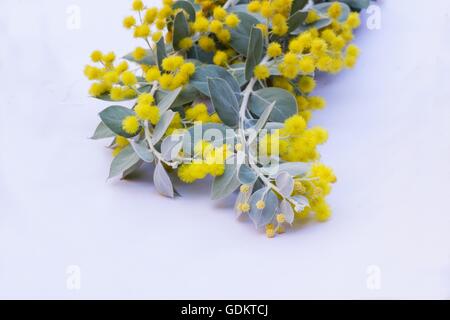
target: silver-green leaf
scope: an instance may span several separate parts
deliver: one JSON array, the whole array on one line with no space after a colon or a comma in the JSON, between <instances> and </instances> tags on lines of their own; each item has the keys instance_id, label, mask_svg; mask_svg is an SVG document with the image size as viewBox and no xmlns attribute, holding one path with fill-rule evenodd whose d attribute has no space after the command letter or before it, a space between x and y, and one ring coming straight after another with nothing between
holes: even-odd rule
<instances>
[{"instance_id":1,"label":"silver-green leaf","mask_svg":"<svg viewBox=\"0 0 450 320\"><path fill-rule=\"evenodd\" d=\"M135 152L139 157L142 160L147 163L152 163L154 160L154 156L152 152L149 148L146 141L142 140L143 141L137 142L131 141L130 143L133 148Z\"/></svg>"},{"instance_id":2,"label":"silver-green leaf","mask_svg":"<svg viewBox=\"0 0 450 320\"><path fill-rule=\"evenodd\" d=\"M103 122L100 122L95 131L91 139L96 140L108 138L116 136L115 135L115 133L110 130Z\"/></svg>"},{"instance_id":3,"label":"silver-green leaf","mask_svg":"<svg viewBox=\"0 0 450 320\"><path fill-rule=\"evenodd\" d=\"M194 23L196 12L194 7L189 1L179 0L175 2L174 2L172 6L173 10L177 9L181 9L185 11L188 15L188 20Z\"/></svg>"},{"instance_id":4,"label":"silver-green leaf","mask_svg":"<svg viewBox=\"0 0 450 320\"><path fill-rule=\"evenodd\" d=\"M250 34L252 27L261 22L258 19L247 13L243 12L236 12L236 15L239 17L240 21L239 25L235 28L230 29L231 36L230 45L239 53L245 56L247 55L248 44L249 42Z\"/></svg>"},{"instance_id":5,"label":"silver-green leaf","mask_svg":"<svg viewBox=\"0 0 450 320\"><path fill-rule=\"evenodd\" d=\"M123 57L123 58L127 60L138 64L143 65L151 66L156 64L155 57L154 59L154 54L151 50L147 49L144 58L140 60L136 60L133 55L133 53L130 53Z\"/></svg>"},{"instance_id":6,"label":"silver-green leaf","mask_svg":"<svg viewBox=\"0 0 450 320\"><path fill-rule=\"evenodd\" d=\"M166 58L167 55L166 50L164 39L164 37L160 37L162 38L156 43L156 57L157 63L160 69L161 69L162 62L164 58Z\"/></svg>"},{"instance_id":7,"label":"silver-green leaf","mask_svg":"<svg viewBox=\"0 0 450 320\"><path fill-rule=\"evenodd\" d=\"M308 15L308 12L297 11L292 15L289 18L287 24L288 22L288 33L290 33L296 29L303 24L306 19Z\"/></svg>"},{"instance_id":8,"label":"silver-green leaf","mask_svg":"<svg viewBox=\"0 0 450 320\"><path fill-rule=\"evenodd\" d=\"M184 12L180 11L176 15L174 19L173 28L173 45L175 50L179 50L183 48L180 47L180 41L189 36L189 26L185 16Z\"/></svg>"},{"instance_id":9,"label":"silver-green leaf","mask_svg":"<svg viewBox=\"0 0 450 320\"><path fill-rule=\"evenodd\" d=\"M282 200L279 206L279 212L284 215L286 222L292 225L292 224L294 221L295 216L294 211L291 205L286 199Z\"/></svg>"},{"instance_id":10,"label":"silver-green leaf","mask_svg":"<svg viewBox=\"0 0 450 320\"><path fill-rule=\"evenodd\" d=\"M164 135L173 119L175 114L172 110L166 110L168 111L164 112L156 126L153 132L152 139L152 144L155 145L159 142Z\"/></svg>"},{"instance_id":11,"label":"silver-green leaf","mask_svg":"<svg viewBox=\"0 0 450 320\"><path fill-rule=\"evenodd\" d=\"M294 189L294 180L290 174L284 171L281 171L276 177L276 184L282 195L289 197L292 193Z\"/></svg>"}]
</instances>

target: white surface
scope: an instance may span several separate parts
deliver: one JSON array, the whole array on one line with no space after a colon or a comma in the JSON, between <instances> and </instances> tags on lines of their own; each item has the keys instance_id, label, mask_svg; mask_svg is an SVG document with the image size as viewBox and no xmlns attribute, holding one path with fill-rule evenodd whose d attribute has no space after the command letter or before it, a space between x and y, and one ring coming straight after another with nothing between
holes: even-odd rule
<instances>
[{"instance_id":1,"label":"white surface","mask_svg":"<svg viewBox=\"0 0 450 320\"><path fill-rule=\"evenodd\" d=\"M335 215L328 223L312 225L270 240L255 231L250 223L236 221L226 202L213 203L207 198L208 186L203 184L180 189L185 196L172 201L158 196L149 179L105 182L111 156L102 143L87 140L98 122L96 115L105 105L86 97L88 83L81 75L91 49L115 50L122 55L135 44L129 33L121 28L121 20L129 6L127 2L77 0L73 1L24 1L2 0L0 6L0 176L0 298L450 298L450 207L449 203L450 155L450 42L450 1L434 0L428 5L418 0L382 1L382 30L360 30L357 41L364 53L356 70L323 79L319 92L329 101L329 107L315 116L315 122L329 129L331 139L321 150L324 160L334 168L339 178L330 200ZM81 290L66 289L66 267L77 264L81 269ZM73 3L81 8L81 30L68 30L66 8ZM381 289L372 291L367 285L367 267L377 265L381 272Z\"/></svg>"}]
</instances>

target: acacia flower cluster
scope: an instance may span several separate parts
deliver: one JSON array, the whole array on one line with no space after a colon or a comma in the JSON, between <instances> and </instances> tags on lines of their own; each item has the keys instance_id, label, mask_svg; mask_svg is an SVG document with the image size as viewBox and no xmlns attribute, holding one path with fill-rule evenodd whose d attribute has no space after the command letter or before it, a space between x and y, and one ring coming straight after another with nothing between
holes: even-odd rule
<instances>
[{"instance_id":1,"label":"acacia flower cluster","mask_svg":"<svg viewBox=\"0 0 450 320\"><path fill-rule=\"evenodd\" d=\"M359 11L368 6L368 0L251 0L164 0L160 8L146 6L141 0L133 0L132 5L133 14L125 17L122 23L141 44L120 60L114 53L95 51L91 54L92 65L85 66L84 74L93 82L89 90L90 95L113 104L100 113L101 121L94 134L93 139L112 139L110 146L114 157L110 169L110 177L120 176L125 177L145 163L154 164L154 185L163 196L174 197L177 193L171 181L175 175L185 184L212 176L212 199L227 197L237 191L235 210L238 216L246 215L271 238L296 221L313 217L321 222L330 218L331 211L326 199L336 178L332 170L321 162L318 147L327 141L328 135L324 128L309 125L313 112L325 108L325 99L312 94L316 86L316 76L319 72L335 74L346 68L354 68L360 50L352 43L354 30L360 26ZM133 101L130 109L119 104L124 101Z\"/></svg>"}]
</instances>

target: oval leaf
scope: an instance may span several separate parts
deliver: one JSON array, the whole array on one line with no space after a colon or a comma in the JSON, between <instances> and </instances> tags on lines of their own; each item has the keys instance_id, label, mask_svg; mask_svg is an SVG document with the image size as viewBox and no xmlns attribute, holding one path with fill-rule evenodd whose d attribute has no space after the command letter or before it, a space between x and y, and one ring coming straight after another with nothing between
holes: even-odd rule
<instances>
[{"instance_id":1,"label":"oval leaf","mask_svg":"<svg viewBox=\"0 0 450 320\"><path fill-rule=\"evenodd\" d=\"M237 167L235 163L235 159L234 157L226 161L231 163L225 164L225 171L223 175L215 177L212 186L211 198L214 200L222 199L228 196L236 190L241 184L237 177Z\"/></svg>"},{"instance_id":2,"label":"oval leaf","mask_svg":"<svg viewBox=\"0 0 450 320\"><path fill-rule=\"evenodd\" d=\"M173 160L177 157L183 146L183 140L184 136L182 135L175 135L173 134L165 138L161 144L161 154L164 160L168 161L172 161Z\"/></svg>"},{"instance_id":3,"label":"oval leaf","mask_svg":"<svg viewBox=\"0 0 450 320\"><path fill-rule=\"evenodd\" d=\"M290 203L286 200L282 200L280 204L279 209L280 213L284 215L287 223L288 222L291 226L294 221L295 216L294 211Z\"/></svg>"},{"instance_id":4,"label":"oval leaf","mask_svg":"<svg viewBox=\"0 0 450 320\"><path fill-rule=\"evenodd\" d=\"M164 37L160 37L162 38L156 43L156 57L157 63L160 69L161 71L162 69L162 67L161 67L163 59L166 58L167 55L165 46Z\"/></svg>"},{"instance_id":5,"label":"oval leaf","mask_svg":"<svg viewBox=\"0 0 450 320\"><path fill-rule=\"evenodd\" d=\"M231 88L225 80L217 78L208 79L208 88L210 93L211 99L213 105L215 110L219 116L223 123L231 127L236 127L238 123L239 119L239 104Z\"/></svg>"},{"instance_id":6,"label":"oval leaf","mask_svg":"<svg viewBox=\"0 0 450 320\"><path fill-rule=\"evenodd\" d=\"M290 33L296 29L303 24L306 19L308 15L308 12L304 12L298 11L289 17L288 22L288 32Z\"/></svg>"},{"instance_id":7,"label":"oval leaf","mask_svg":"<svg viewBox=\"0 0 450 320\"><path fill-rule=\"evenodd\" d=\"M252 27L249 40L247 52L247 58L245 66L245 76L246 80L250 80L253 76L253 72L255 67L260 63L263 55L263 37L261 29Z\"/></svg>"},{"instance_id":8,"label":"oval leaf","mask_svg":"<svg viewBox=\"0 0 450 320\"><path fill-rule=\"evenodd\" d=\"M187 57L190 59L195 59L207 64L213 64L213 60L214 54L213 52L207 52L202 49L197 45L194 45L187 53Z\"/></svg>"},{"instance_id":9,"label":"oval leaf","mask_svg":"<svg viewBox=\"0 0 450 320\"><path fill-rule=\"evenodd\" d=\"M167 92L158 103L158 107L160 111L160 115L164 113L168 110L174 105L177 98L180 94L182 90L182 86L172 91Z\"/></svg>"},{"instance_id":10,"label":"oval leaf","mask_svg":"<svg viewBox=\"0 0 450 320\"><path fill-rule=\"evenodd\" d=\"M181 11L176 14L176 15L174 19L173 28L173 45L175 50L180 50L181 48L179 45L180 41L189 36L189 26L184 13Z\"/></svg>"},{"instance_id":11,"label":"oval leaf","mask_svg":"<svg viewBox=\"0 0 450 320\"><path fill-rule=\"evenodd\" d=\"M125 132L122 128L122 122L125 117L134 115L133 111L127 108L120 106L111 106L100 112L99 115L103 123L113 132L118 135L129 138L134 136L138 133L131 135Z\"/></svg>"},{"instance_id":12,"label":"oval leaf","mask_svg":"<svg viewBox=\"0 0 450 320\"><path fill-rule=\"evenodd\" d=\"M239 84L233 76L225 69L221 67L212 65L208 65L197 68L195 74L191 78L190 83L198 90L205 95L210 96L210 93L208 87L208 78L219 78L227 82L227 83L235 94L240 94L241 90Z\"/></svg>"},{"instance_id":13,"label":"oval leaf","mask_svg":"<svg viewBox=\"0 0 450 320\"><path fill-rule=\"evenodd\" d=\"M244 164L240 166L238 175L239 181L243 184L252 184L257 180L257 176L254 172L248 165Z\"/></svg>"},{"instance_id":14,"label":"oval leaf","mask_svg":"<svg viewBox=\"0 0 450 320\"><path fill-rule=\"evenodd\" d=\"M289 197L292 193L294 189L294 180L290 174L284 171L278 174L276 178L276 184L277 186L280 190L283 195Z\"/></svg>"},{"instance_id":15,"label":"oval leaf","mask_svg":"<svg viewBox=\"0 0 450 320\"><path fill-rule=\"evenodd\" d=\"M309 201L306 197L299 195L295 196L293 196L292 199L296 202L295 211L300 212L304 210L304 208L309 206Z\"/></svg>"},{"instance_id":16,"label":"oval leaf","mask_svg":"<svg viewBox=\"0 0 450 320\"><path fill-rule=\"evenodd\" d=\"M291 8L291 15L296 13L298 11L304 9L309 0L293 0Z\"/></svg>"},{"instance_id":17,"label":"oval leaf","mask_svg":"<svg viewBox=\"0 0 450 320\"><path fill-rule=\"evenodd\" d=\"M173 111L169 110L162 115L153 132L152 137L152 144L155 145L159 142L164 135L173 119L175 114Z\"/></svg>"},{"instance_id":18,"label":"oval leaf","mask_svg":"<svg viewBox=\"0 0 450 320\"><path fill-rule=\"evenodd\" d=\"M249 214L249 216L255 225L256 228L262 227L270 223L273 219L276 213L276 210L278 206L278 198L272 190L267 190L267 188L257 190L251 197L250 200L250 204L251 208ZM264 209L258 209L255 204L262 199L265 203Z\"/></svg>"},{"instance_id":19,"label":"oval leaf","mask_svg":"<svg viewBox=\"0 0 450 320\"><path fill-rule=\"evenodd\" d=\"M110 130L103 122L100 122L95 131L91 139L96 140L108 138L116 136L115 135L115 133Z\"/></svg>"},{"instance_id":20,"label":"oval leaf","mask_svg":"<svg viewBox=\"0 0 450 320\"><path fill-rule=\"evenodd\" d=\"M275 102L275 105L269 117L269 121L280 122L284 122L288 118L298 113L296 98L288 91L280 88L265 88L255 92L250 99L250 111L260 118L264 111L271 103Z\"/></svg>"},{"instance_id":21,"label":"oval leaf","mask_svg":"<svg viewBox=\"0 0 450 320\"><path fill-rule=\"evenodd\" d=\"M185 11L188 15L188 20L192 22L194 22L196 13L194 8L192 4L189 1L179 0L174 3L173 3L172 7L174 10L177 9L181 9Z\"/></svg>"},{"instance_id":22,"label":"oval leaf","mask_svg":"<svg viewBox=\"0 0 450 320\"><path fill-rule=\"evenodd\" d=\"M236 51L245 56L247 55L247 51L249 42L250 34L253 26L260 23L258 19L247 13L243 12L236 12L235 14L239 17L240 21L239 25L235 28L229 30L231 34L231 39L230 44Z\"/></svg>"},{"instance_id":23,"label":"oval leaf","mask_svg":"<svg viewBox=\"0 0 450 320\"><path fill-rule=\"evenodd\" d=\"M161 163L162 162L158 162L155 168L154 175L154 185L158 192L164 196L172 198L175 196L174 189L172 183L168 174Z\"/></svg>"},{"instance_id":24,"label":"oval leaf","mask_svg":"<svg viewBox=\"0 0 450 320\"><path fill-rule=\"evenodd\" d=\"M117 176L122 174L135 165L140 161L139 157L135 152L131 145L129 145L122 150L113 160L110 168L109 179Z\"/></svg>"},{"instance_id":25,"label":"oval leaf","mask_svg":"<svg viewBox=\"0 0 450 320\"><path fill-rule=\"evenodd\" d=\"M148 147L147 143L144 139L143 141L137 143L132 141L130 143L136 153L139 157L141 159L145 162L148 163L152 163L154 160L154 156L152 152Z\"/></svg>"}]
</instances>

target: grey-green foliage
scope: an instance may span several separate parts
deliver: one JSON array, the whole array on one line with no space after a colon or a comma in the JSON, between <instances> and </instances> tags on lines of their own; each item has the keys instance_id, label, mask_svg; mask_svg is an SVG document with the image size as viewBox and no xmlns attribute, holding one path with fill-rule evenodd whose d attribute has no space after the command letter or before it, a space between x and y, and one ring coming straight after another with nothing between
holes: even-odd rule
<instances>
[{"instance_id":1,"label":"grey-green foliage","mask_svg":"<svg viewBox=\"0 0 450 320\"><path fill-rule=\"evenodd\" d=\"M122 150L113 160L110 167L109 178L112 178L121 175L129 169L136 165L140 160L139 156L135 152L132 146L130 145Z\"/></svg>"},{"instance_id":2,"label":"grey-green foliage","mask_svg":"<svg viewBox=\"0 0 450 320\"><path fill-rule=\"evenodd\" d=\"M239 120L239 103L237 99L234 94L233 90L225 80L218 78L208 78L208 88L210 93L211 99L213 105L215 110L219 116L223 123L231 127L237 127Z\"/></svg>"},{"instance_id":3,"label":"grey-green foliage","mask_svg":"<svg viewBox=\"0 0 450 320\"><path fill-rule=\"evenodd\" d=\"M159 91L159 95L157 96L158 106L160 113L163 113L170 109L175 103L183 88L181 87L171 91L165 92Z\"/></svg>"},{"instance_id":4,"label":"grey-green foliage","mask_svg":"<svg viewBox=\"0 0 450 320\"><path fill-rule=\"evenodd\" d=\"M130 53L123 57L125 59L132 62L149 66L155 65L156 63L153 52L147 49L144 58L141 60L137 60L133 57L133 53Z\"/></svg>"},{"instance_id":5,"label":"grey-green foliage","mask_svg":"<svg viewBox=\"0 0 450 320\"><path fill-rule=\"evenodd\" d=\"M245 66L245 76L246 80L250 80L253 76L253 72L255 67L260 63L263 56L264 43L263 42L263 36L262 32L259 28L253 27L251 30L250 36L248 44L247 54L247 58Z\"/></svg>"},{"instance_id":6,"label":"grey-green foliage","mask_svg":"<svg viewBox=\"0 0 450 320\"><path fill-rule=\"evenodd\" d=\"M137 134L131 135L123 130L122 125L123 120L128 116L133 116L134 112L127 108L120 106L110 106L102 111L99 115L103 123L113 132L118 135L129 138L134 136Z\"/></svg>"},{"instance_id":7,"label":"grey-green foliage","mask_svg":"<svg viewBox=\"0 0 450 320\"><path fill-rule=\"evenodd\" d=\"M303 24L306 19L308 15L308 13L306 12L298 11L289 17L288 22L288 32L290 33L296 29Z\"/></svg>"},{"instance_id":8,"label":"grey-green foliage","mask_svg":"<svg viewBox=\"0 0 450 320\"><path fill-rule=\"evenodd\" d=\"M173 9L181 9L185 11L188 15L188 20L192 22L196 21L195 20L195 16L196 14L194 6L189 1L179 0L175 2L174 2L172 6Z\"/></svg>"},{"instance_id":9,"label":"grey-green foliage","mask_svg":"<svg viewBox=\"0 0 450 320\"><path fill-rule=\"evenodd\" d=\"M211 198L214 200L222 199L228 196L236 190L241 184L237 176L237 165L233 156L229 163L225 164L225 171L223 175L215 177L213 181L211 194Z\"/></svg>"},{"instance_id":10,"label":"grey-green foliage","mask_svg":"<svg viewBox=\"0 0 450 320\"><path fill-rule=\"evenodd\" d=\"M173 28L173 45L175 50L179 50L181 49L180 45L180 41L189 36L189 26L184 13L185 12L181 11L176 14L176 15L174 19Z\"/></svg>"},{"instance_id":11,"label":"grey-green foliage","mask_svg":"<svg viewBox=\"0 0 450 320\"><path fill-rule=\"evenodd\" d=\"M298 11L304 9L304 8L307 4L310 1L308 0L293 0L291 8L291 15L295 14Z\"/></svg>"},{"instance_id":12,"label":"grey-green foliage","mask_svg":"<svg viewBox=\"0 0 450 320\"><path fill-rule=\"evenodd\" d=\"M162 38L156 43L156 57L157 63L160 69L161 69L161 67L163 59L167 57L166 46L165 47L164 37L160 37Z\"/></svg>"},{"instance_id":13,"label":"grey-green foliage","mask_svg":"<svg viewBox=\"0 0 450 320\"><path fill-rule=\"evenodd\" d=\"M271 189L263 188L253 193L250 199L250 208L249 216L252 221L257 228L263 227L271 222L275 216L278 205L278 199L275 193ZM257 209L257 201L264 201L265 205L263 209Z\"/></svg>"},{"instance_id":14,"label":"grey-green foliage","mask_svg":"<svg viewBox=\"0 0 450 320\"><path fill-rule=\"evenodd\" d=\"M295 216L294 211L291 205L287 200L283 199L280 203L279 208L279 212L283 214L285 217L287 223L292 224L294 221Z\"/></svg>"},{"instance_id":15,"label":"grey-green foliage","mask_svg":"<svg viewBox=\"0 0 450 320\"><path fill-rule=\"evenodd\" d=\"M175 115L174 111L168 110L167 110L161 117L154 130L152 136L152 144L155 145L159 142L164 135L173 119Z\"/></svg>"},{"instance_id":16,"label":"grey-green foliage","mask_svg":"<svg viewBox=\"0 0 450 320\"><path fill-rule=\"evenodd\" d=\"M137 142L131 141L130 143L135 152L141 160L147 163L152 163L154 160L154 156L152 152L151 152L149 148L146 140L144 140Z\"/></svg>"},{"instance_id":17,"label":"grey-green foliage","mask_svg":"<svg viewBox=\"0 0 450 320\"><path fill-rule=\"evenodd\" d=\"M249 107L250 111L258 117L262 115L264 111L271 103L275 102L275 105L269 117L269 121L280 122L284 122L288 118L298 113L296 98L288 91L280 88L273 87L268 88L264 88L253 93L250 99L250 103Z\"/></svg>"},{"instance_id":18,"label":"grey-green foliage","mask_svg":"<svg viewBox=\"0 0 450 320\"><path fill-rule=\"evenodd\" d=\"M241 91L239 83L236 80L227 70L221 67L213 65L205 65L197 68L195 74L191 77L190 82L195 88L203 94L209 97L210 93L208 86L208 78L219 78L227 82L232 90L233 94L240 94Z\"/></svg>"},{"instance_id":19,"label":"grey-green foliage","mask_svg":"<svg viewBox=\"0 0 450 320\"><path fill-rule=\"evenodd\" d=\"M254 171L248 165L244 164L242 164L239 168L238 174L238 178L241 183L243 184L247 184L249 185L254 183L257 179L258 178Z\"/></svg>"}]
</instances>

